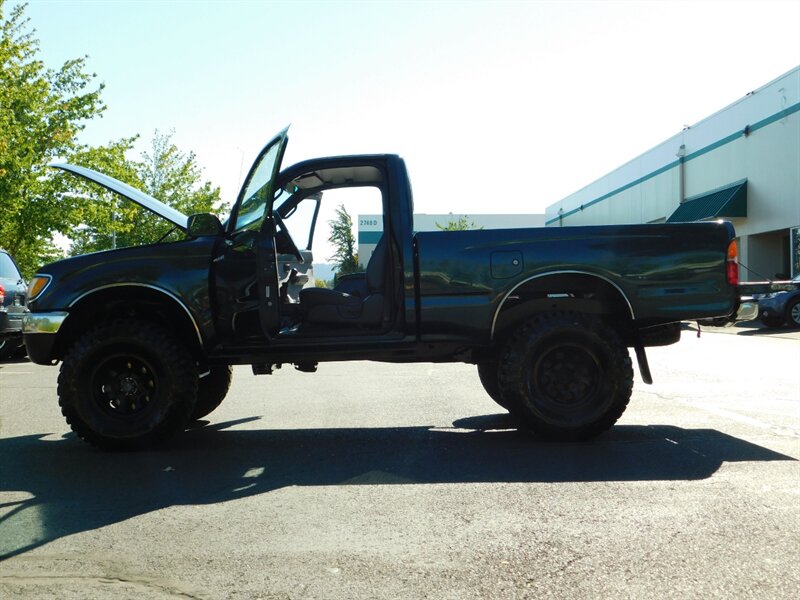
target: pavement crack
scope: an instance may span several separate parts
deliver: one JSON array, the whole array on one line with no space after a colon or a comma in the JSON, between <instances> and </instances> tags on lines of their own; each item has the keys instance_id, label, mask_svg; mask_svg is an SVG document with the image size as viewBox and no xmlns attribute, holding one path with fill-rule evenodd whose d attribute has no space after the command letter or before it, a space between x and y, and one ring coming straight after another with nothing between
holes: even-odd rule
<instances>
[{"instance_id":1,"label":"pavement crack","mask_svg":"<svg viewBox=\"0 0 800 600\"><path fill-rule=\"evenodd\" d=\"M204 600L204 598L175 588L167 584L155 580L144 578L130 578L114 576L54 575L40 575L32 576L28 575L4 574L0 576L0 582L4 581L12 581L22 584L31 584L52 581L94 581L104 583L108 583L131 584L137 586L142 586L162 591L174 596L194 600Z\"/></svg>"}]
</instances>

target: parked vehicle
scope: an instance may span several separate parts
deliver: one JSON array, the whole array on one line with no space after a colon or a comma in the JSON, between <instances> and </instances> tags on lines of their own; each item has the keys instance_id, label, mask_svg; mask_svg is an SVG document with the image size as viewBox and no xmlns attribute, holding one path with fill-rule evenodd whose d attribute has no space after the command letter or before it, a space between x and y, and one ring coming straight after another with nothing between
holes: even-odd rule
<instances>
[{"instance_id":1,"label":"parked vehicle","mask_svg":"<svg viewBox=\"0 0 800 600\"><path fill-rule=\"evenodd\" d=\"M787 324L792 327L800 328L800 273L788 282L773 282L768 290L757 296L759 318L765 326L773 328Z\"/></svg>"},{"instance_id":2,"label":"parked vehicle","mask_svg":"<svg viewBox=\"0 0 800 600\"><path fill-rule=\"evenodd\" d=\"M23 351L22 330L23 313L26 306L26 284L13 258L5 251L0 248L0 360L4 360Z\"/></svg>"},{"instance_id":3,"label":"parked vehicle","mask_svg":"<svg viewBox=\"0 0 800 600\"><path fill-rule=\"evenodd\" d=\"M411 188L403 159L395 155L344 156L309 160L280 171L288 134L284 130L264 148L250 171L225 226L210 214L188 217L114 179L81 167L60 164L60 168L105 186L163 217L186 235L184 240L79 256L45 266L31 281L25 339L31 360L42 365L62 361L58 387L59 404L70 426L82 439L104 448L139 447L164 438L216 409L229 389L232 364L251 364L254 374L268 374L285 363L311 373L323 361L474 362L488 394L526 426L548 438L562 440L588 439L611 427L626 409L634 382L628 347L634 348L644 381L652 382L644 347L677 343L682 321L747 313L739 304L735 232L730 223L710 223L460 231L414 232ZM378 189L383 208L382 233L363 274L347 278L337 289L313 288L313 277L298 277L313 262L312 241L323 196L330 191L364 187ZM297 213L308 218L291 226Z\"/></svg>"}]
</instances>

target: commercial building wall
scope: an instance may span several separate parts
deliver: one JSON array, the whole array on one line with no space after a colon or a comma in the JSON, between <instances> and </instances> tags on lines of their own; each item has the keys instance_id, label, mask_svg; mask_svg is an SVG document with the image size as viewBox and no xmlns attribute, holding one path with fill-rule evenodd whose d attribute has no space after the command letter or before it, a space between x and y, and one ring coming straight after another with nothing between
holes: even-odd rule
<instances>
[{"instance_id":1,"label":"commercial building wall","mask_svg":"<svg viewBox=\"0 0 800 600\"><path fill-rule=\"evenodd\" d=\"M742 270L743 279L755 279L800 273L800 249L792 246L800 243L800 66L702 121L686 129L649 151L546 209L546 225L553 226L629 223L653 223L666 221L682 202L742 180L747 180L747 217L731 218L739 236L740 260L751 271Z\"/></svg>"}]
</instances>

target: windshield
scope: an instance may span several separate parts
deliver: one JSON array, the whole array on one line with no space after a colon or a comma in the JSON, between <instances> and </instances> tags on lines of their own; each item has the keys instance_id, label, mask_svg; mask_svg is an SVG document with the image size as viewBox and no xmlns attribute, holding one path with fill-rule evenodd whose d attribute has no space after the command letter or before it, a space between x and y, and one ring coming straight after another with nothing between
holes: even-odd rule
<instances>
[{"instance_id":1,"label":"windshield","mask_svg":"<svg viewBox=\"0 0 800 600\"><path fill-rule=\"evenodd\" d=\"M0 278L17 280L21 278L21 276L10 256L4 252L0 252Z\"/></svg>"}]
</instances>

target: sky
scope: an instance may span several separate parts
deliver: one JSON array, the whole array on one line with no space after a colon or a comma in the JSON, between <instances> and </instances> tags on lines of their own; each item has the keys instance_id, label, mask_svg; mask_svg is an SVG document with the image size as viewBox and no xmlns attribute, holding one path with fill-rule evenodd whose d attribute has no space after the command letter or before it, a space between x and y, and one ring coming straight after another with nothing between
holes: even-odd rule
<instances>
[{"instance_id":1,"label":"sky","mask_svg":"<svg viewBox=\"0 0 800 600\"><path fill-rule=\"evenodd\" d=\"M412 179L416 213L536 213L647 150L800 64L800 0L779 2L568 2L410 2L212 2L31 0L26 12L41 44L41 58L49 67L86 54L88 68L104 85L105 115L88 123L81 139L92 146L139 133L145 150L155 131L174 131L174 142L184 151L194 151L205 178L222 187L223 199L234 201L243 177L262 146L279 130L291 123L284 166L310 158L338 154L397 153L404 157ZM6 1L6 12L18 2Z\"/></svg>"}]
</instances>

